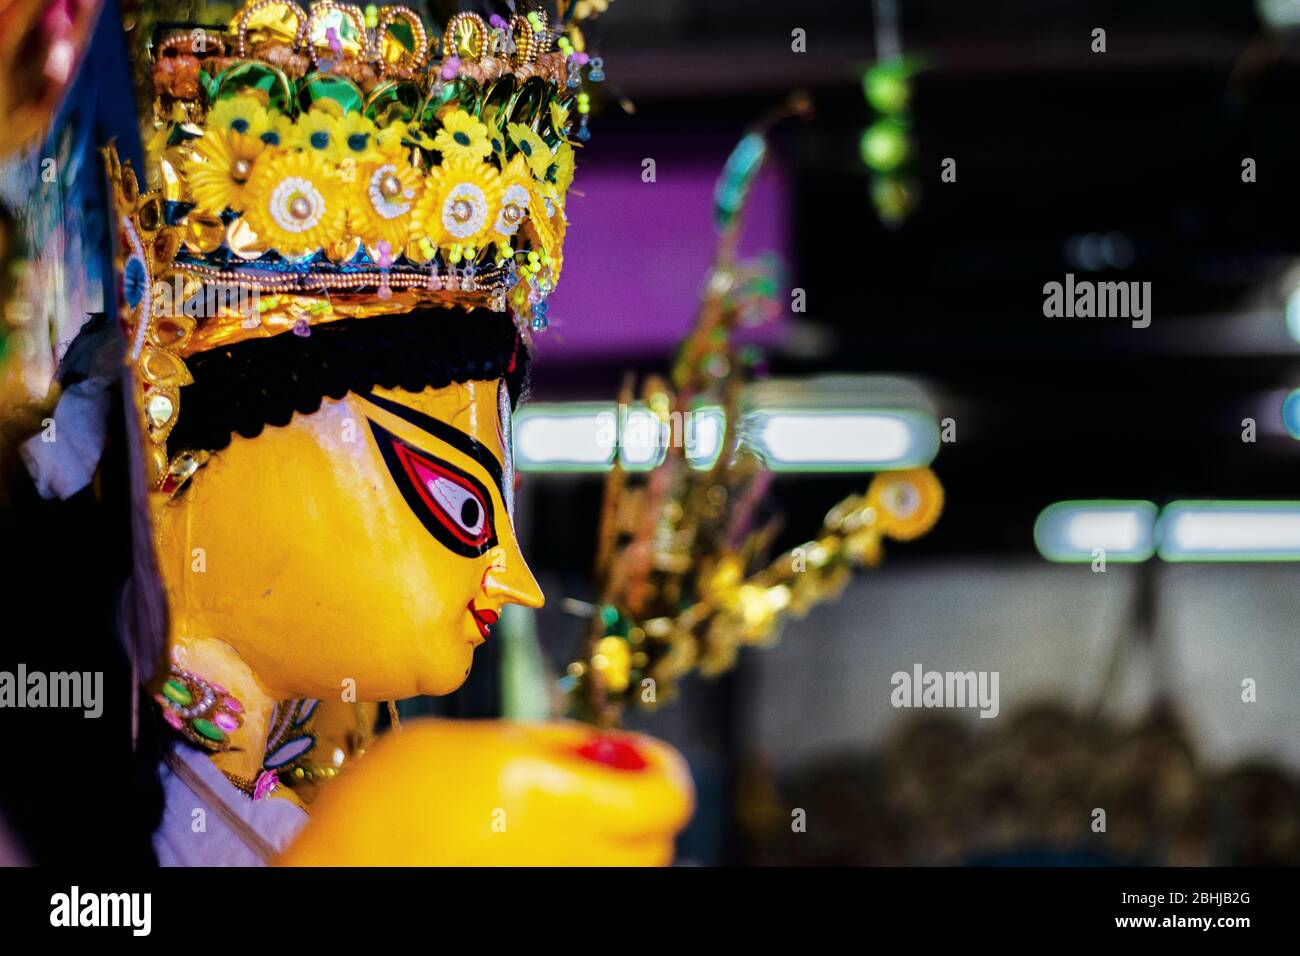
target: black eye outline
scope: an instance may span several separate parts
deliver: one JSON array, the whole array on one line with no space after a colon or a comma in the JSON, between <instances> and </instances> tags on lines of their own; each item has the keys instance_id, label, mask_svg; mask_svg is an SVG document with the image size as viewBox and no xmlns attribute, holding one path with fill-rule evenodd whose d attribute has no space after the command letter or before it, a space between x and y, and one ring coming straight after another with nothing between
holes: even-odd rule
<instances>
[{"instance_id":1,"label":"black eye outline","mask_svg":"<svg viewBox=\"0 0 1300 956\"><path fill-rule=\"evenodd\" d=\"M367 418L384 461L408 505L431 534L452 552L468 558L478 557L497 546L494 506L488 490L472 475L406 442ZM483 527L479 534L472 536L462 527L458 516L451 515L430 492L414 469L416 460L423 467L454 483L474 496L482 510Z\"/></svg>"}]
</instances>

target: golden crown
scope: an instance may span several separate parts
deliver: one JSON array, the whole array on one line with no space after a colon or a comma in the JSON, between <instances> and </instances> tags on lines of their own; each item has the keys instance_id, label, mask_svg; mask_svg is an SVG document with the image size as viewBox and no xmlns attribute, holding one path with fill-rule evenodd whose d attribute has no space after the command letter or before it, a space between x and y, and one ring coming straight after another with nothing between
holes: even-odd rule
<instances>
[{"instance_id":1,"label":"golden crown","mask_svg":"<svg viewBox=\"0 0 1300 956\"><path fill-rule=\"evenodd\" d=\"M144 422L154 443L154 479L163 485L176 468L162 450L179 409L179 388L190 380L183 359L211 348L311 327L334 319L400 313L431 305L512 312L524 335L547 326L546 300L561 273L566 194L574 174L574 143L587 139L588 98L583 80L602 80L601 59L587 56L579 21L603 5L559 3L556 25L540 10L488 21L473 13L458 13L433 37L411 9L317 2L307 12L290 0L250 0L222 32L199 26L165 32L154 49L154 135L146 142L148 192L141 192L134 172L109 147L106 158L118 216L123 321L140 378Z\"/></svg>"}]
</instances>

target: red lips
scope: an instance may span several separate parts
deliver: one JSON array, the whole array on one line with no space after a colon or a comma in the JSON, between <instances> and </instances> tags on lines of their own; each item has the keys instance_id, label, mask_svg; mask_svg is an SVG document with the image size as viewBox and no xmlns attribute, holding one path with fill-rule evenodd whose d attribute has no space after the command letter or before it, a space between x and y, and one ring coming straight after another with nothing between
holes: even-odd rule
<instances>
[{"instance_id":1,"label":"red lips","mask_svg":"<svg viewBox=\"0 0 1300 956\"><path fill-rule=\"evenodd\" d=\"M497 612L488 608L480 609L476 608L472 600L467 606L477 625L481 635L486 640L489 634L489 628L499 620L499 616Z\"/></svg>"}]
</instances>

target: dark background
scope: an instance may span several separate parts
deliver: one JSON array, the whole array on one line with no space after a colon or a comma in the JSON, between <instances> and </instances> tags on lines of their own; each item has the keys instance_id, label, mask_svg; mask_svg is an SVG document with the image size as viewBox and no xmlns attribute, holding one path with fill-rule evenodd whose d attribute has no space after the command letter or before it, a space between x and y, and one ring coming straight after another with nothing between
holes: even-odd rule
<instances>
[{"instance_id":1,"label":"dark background","mask_svg":"<svg viewBox=\"0 0 1300 956\"><path fill-rule=\"evenodd\" d=\"M634 117L609 107L593 126L598 134L582 159L640 171L631 158L727 143L795 86L814 94L815 121L783 126L775 137L796 223L792 282L808 290L809 313L787 318L787 347L772 350L771 367L778 376L840 371L904 374L930 386L940 416L956 419L958 441L945 447L937 464L951 495L942 524L908 553L1031 549L1033 520L1046 503L1067 498L1286 497L1294 488L1300 446L1281 430L1276 390L1299 385L1297 344L1284 331L1284 276L1300 243L1295 221L1300 132L1294 118L1300 48L1294 36L1267 28L1249 3L901 3L902 48L930 65L916 79L912 133L922 197L915 213L897 230L881 225L872 208L857 139L872 117L859 82L876 49L869 3L715 3L615 4L598 24L612 82L636 101ZM1069 272L1079 279L1151 282L1154 320L1145 330L1117 319L1044 319L1042 285ZM613 396L625 367L664 368L669 356L630 356L574 367L554 348L535 371L536 399ZM779 482L792 528L816 524L827 502L856 486L855 478ZM590 536L547 533L540 524L534 548L581 546ZM791 54L788 37L796 26L807 31L808 53ZM1090 53L1092 28L1107 29L1107 53ZM957 159L957 183L939 182L940 162ZM1258 421L1258 442L1242 443L1242 418ZM1243 184L1241 162L1256 159L1257 182ZM537 513L574 520L572 508L541 509Z\"/></svg>"},{"instance_id":2,"label":"dark background","mask_svg":"<svg viewBox=\"0 0 1300 956\"><path fill-rule=\"evenodd\" d=\"M743 652L738 669L717 681L688 680L681 701L633 724L674 741L690 757L701 804L682 856L712 862L1295 862L1300 859L1295 775L1275 758L1297 715L1292 704L1243 725L1235 692L1241 673L1271 672L1274 693L1295 701L1294 576L1287 568L1142 566L1095 576L1045 564L1033 548L1033 522L1045 505L1065 499L1295 498L1300 446L1281 426L1281 397L1300 384L1300 346L1287 334L1284 311L1300 237L1296 228L1300 36L1266 22L1252 3L901 2L901 48L926 64L915 81L911 133L921 202L898 229L879 223L857 141L873 117L860 82L877 46L871 3L621 2L598 22L612 89L636 101L632 116L606 102L583 162L637 177L643 155L667 164L725 152L755 118L797 87L813 94L815 119L783 125L772 137L793 224L789 283L807 290L808 313L786 316L769 365L782 378L841 372L893 374L918 382L958 432L933 463L947 490L945 515L926 538L889 549L885 570L863 576L840 604L789 627L779 649ZM599 499L598 477L527 476L525 550L549 597L538 626L549 663L561 670L582 630L557 608L561 597L591 599L589 570ZM906 715L845 732L889 692L880 673L918 661L1002 668L1007 704L996 728ZM671 356L654 350L573 362L557 347L535 369L535 400L612 399L625 370L663 371ZM1151 282L1153 322L1143 330L1122 319L1044 318L1043 283L1077 279ZM772 504L787 516L779 548L804 540L833 501L864 486L869 475L782 476ZM791 842L783 822L791 805L816 805L821 838ZM1117 817L1105 846L1086 837L1086 811L1101 803ZM939 181L943 158L957 159L957 183ZM790 52L792 29L806 30L807 53ZM1092 29L1106 29L1107 52L1091 53ZM1257 182L1241 181L1245 157L1256 160ZM1257 421L1257 441L1241 440L1246 417ZM1046 668L1015 667L1040 654ZM1124 699L1110 722L1098 714ZM600 302L581 320L600 322ZM805 704L781 705L806 690Z\"/></svg>"}]
</instances>

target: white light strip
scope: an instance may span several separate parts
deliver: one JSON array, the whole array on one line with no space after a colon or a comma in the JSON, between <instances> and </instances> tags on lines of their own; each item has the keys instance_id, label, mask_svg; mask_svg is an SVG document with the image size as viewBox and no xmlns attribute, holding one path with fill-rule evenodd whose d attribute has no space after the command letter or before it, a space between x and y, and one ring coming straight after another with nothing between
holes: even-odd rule
<instances>
[{"instance_id":1,"label":"white light strip","mask_svg":"<svg viewBox=\"0 0 1300 956\"><path fill-rule=\"evenodd\" d=\"M938 429L932 417L919 411L903 409L879 410L796 410L772 409L756 411L748 416L744 424L744 432L752 446L762 455L771 470L781 472L861 472L916 467L929 464L937 453L939 441Z\"/></svg>"},{"instance_id":2,"label":"white light strip","mask_svg":"<svg viewBox=\"0 0 1300 956\"><path fill-rule=\"evenodd\" d=\"M1300 561L1300 502L1285 501L1265 502L1239 501L1182 501L1172 503L1164 509L1159 523L1160 556L1167 561Z\"/></svg>"},{"instance_id":3,"label":"white light strip","mask_svg":"<svg viewBox=\"0 0 1300 956\"><path fill-rule=\"evenodd\" d=\"M620 410L621 418L617 425L618 444L619 454L624 467L632 471L649 470L662 461L665 453L666 442L685 442L681 427L674 435L671 424L668 428L668 434L665 438L658 418L647 408L638 406ZM610 426L605 420L610 417L607 411L602 420L603 434L607 434ZM601 441L611 441L603 437Z\"/></svg>"},{"instance_id":4,"label":"white light strip","mask_svg":"<svg viewBox=\"0 0 1300 956\"><path fill-rule=\"evenodd\" d=\"M1145 501L1092 500L1059 502L1048 507L1041 512L1035 524L1034 535L1036 546L1044 558L1057 562L1089 562L1104 556L1107 561L1124 562L1139 562L1147 560L1153 554L1157 509L1153 503Z\"/></svg>"},{"instance_id":5,"label":"white light strip","mask_svg":"<svg viewBox=\"0 0 1300 956\"><path fill-rule=\"evenodd\" d=\"M612 415L612 406L605 403L574 403L566 405L528 405L514 414L514 454L516 471L549 471L601 472L612 466L615 446L613 432L607 432Z\"/></svg>"},{"instance_id":6,"label":"white light strip","mask_svg":"<svg viewBox=\"0 0 1300 956\"><path fill-rule=\"evenodd\" d=\"M624 468L646 471L662 461L667 442L681 445L694 468L711 468L720 452L725 423L721 408L705 405L663 425L640 403L621 408L609 403L528 404L515 415L515 458L518 471L544 472L553 471L603 472L612 466L616 446ZM741 427L742 439L764 459L770 470L782 472L865 472L923 466L933 460L939 447L938 427L930 415L912 409L765 409L748 413Z\"/></svg>"}]
</instances>

